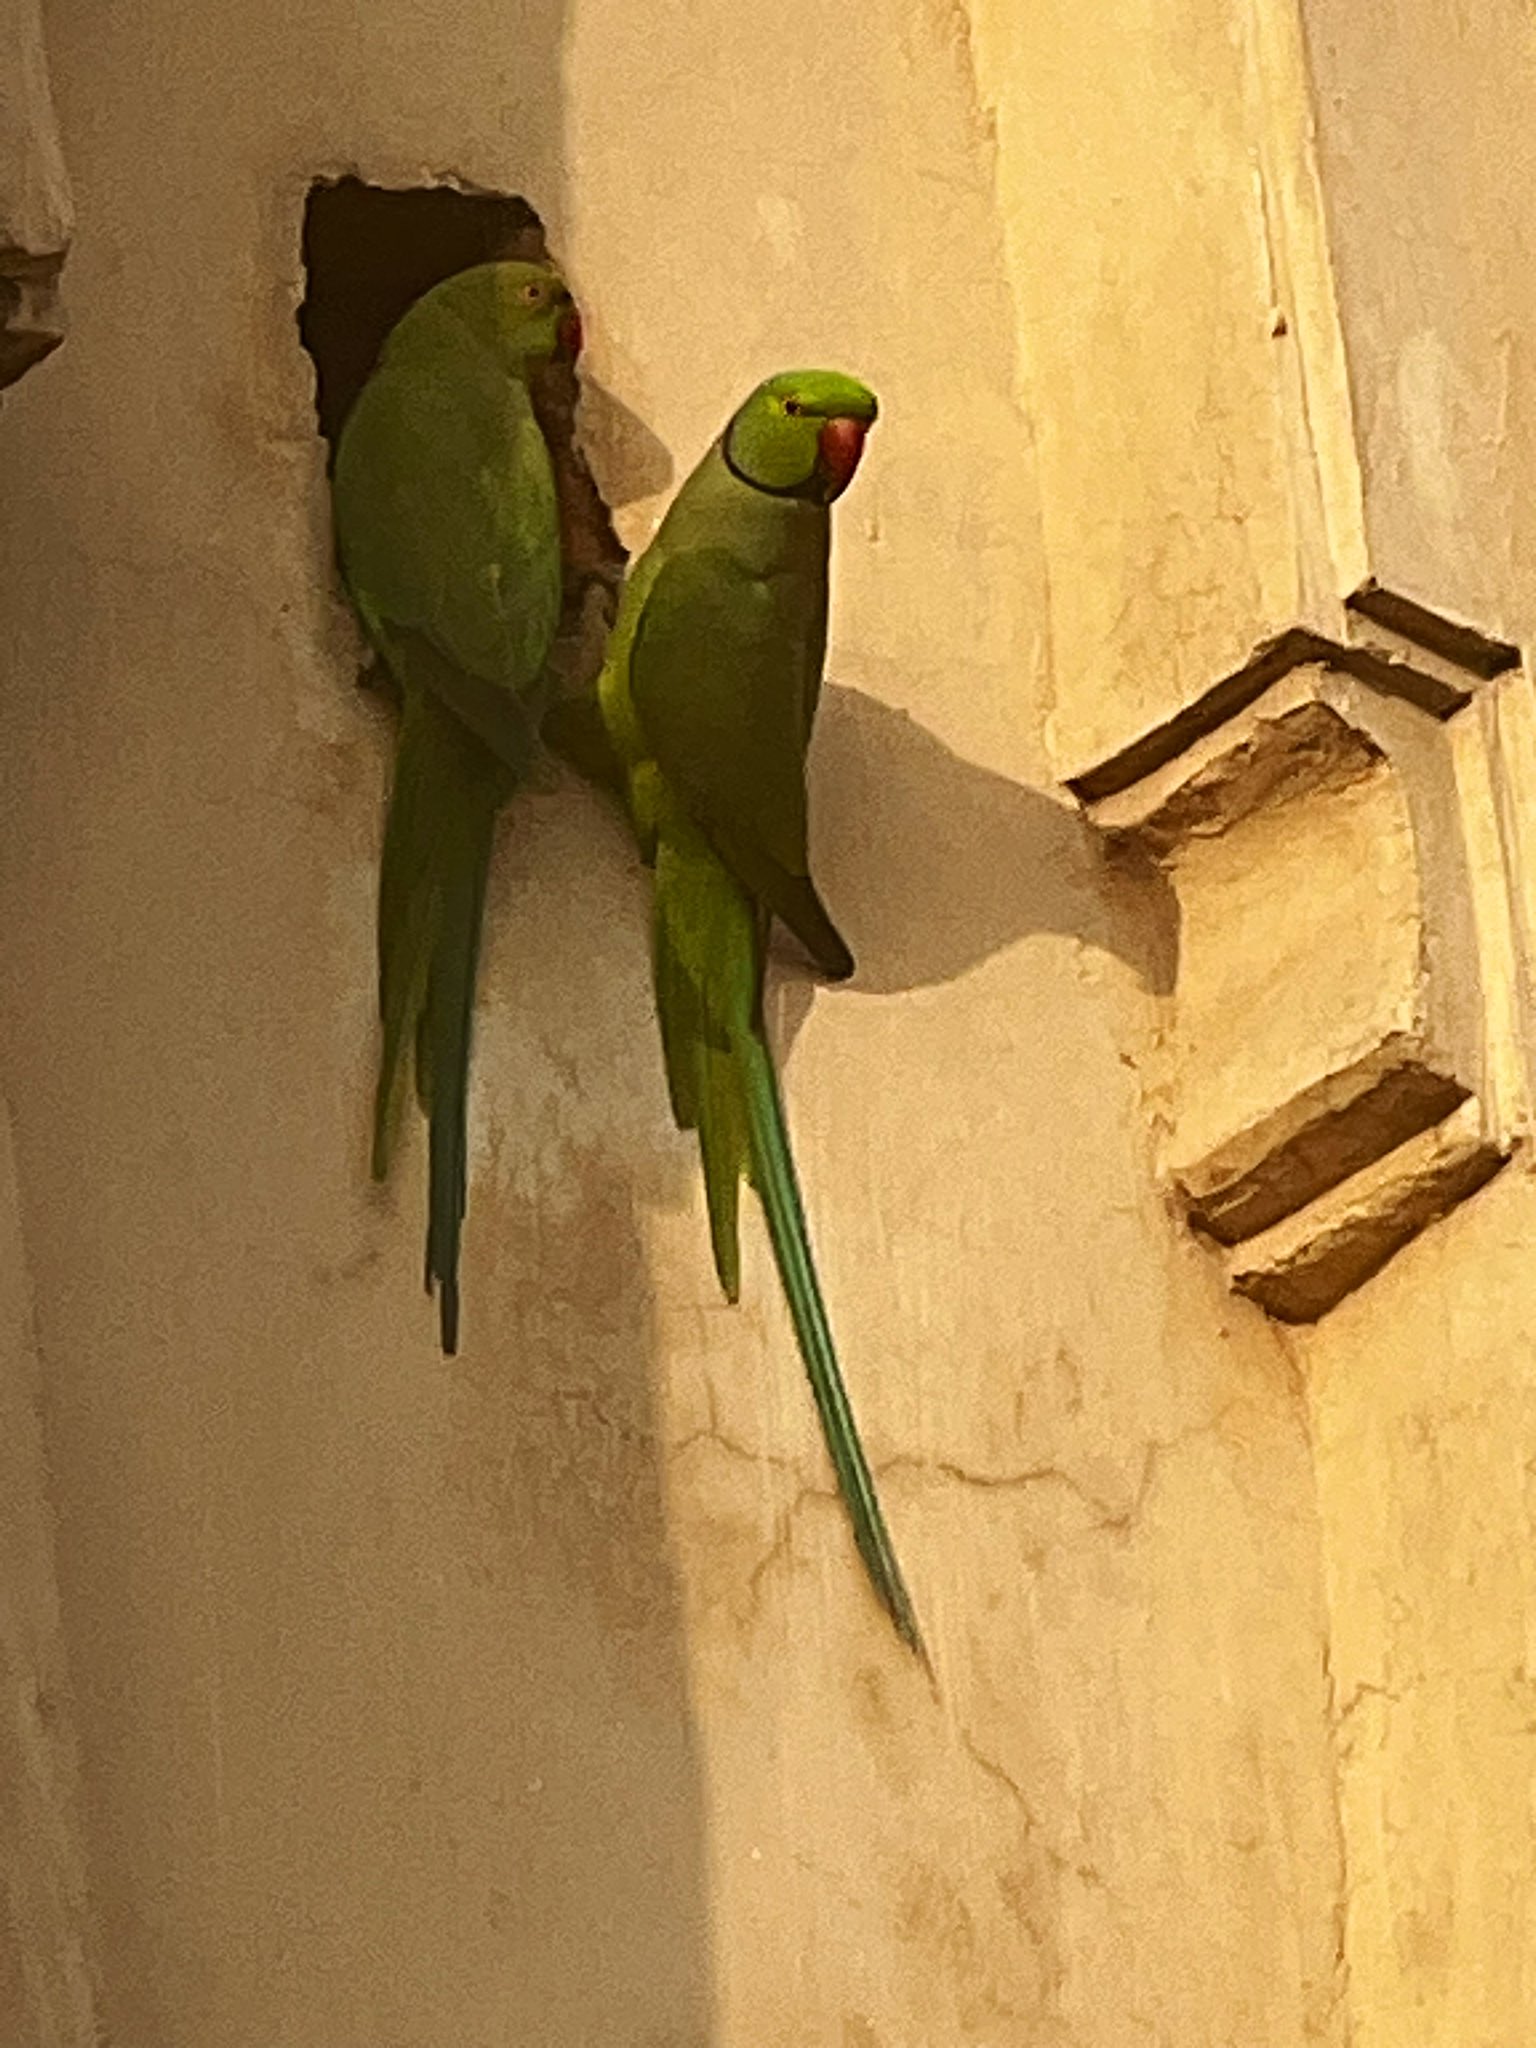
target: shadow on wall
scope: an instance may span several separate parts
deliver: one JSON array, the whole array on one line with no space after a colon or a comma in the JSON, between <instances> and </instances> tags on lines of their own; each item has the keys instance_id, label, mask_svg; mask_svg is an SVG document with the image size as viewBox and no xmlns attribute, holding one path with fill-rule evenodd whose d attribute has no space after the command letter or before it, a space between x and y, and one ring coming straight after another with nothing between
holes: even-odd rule
<instances>
[{"instance_id":1,"label":"shadow on wall","mask_svg":"<svg viewBox=\"0 0 1536 2048\"><path fill-rule=\"evenodd\" d=\"M704 1807L689 1702L683 1614L667 1529L664 1438L654 1407L654 1290L636 1218L649 1206L687 1198L697 1176L694 1149L668 1119L645 960L649 889L614 808L591 791L521 799L500 836L491 886L477 1045L476 1123L493 1153L474 1175L465 1252L466 1349L448 1368L450 1424L440 1497L455 1600L402 1609L389 1625L407 1636L445 1628L458 1691L434 1712L436 1799L456 1806L461 1847L450 1874L334 1871L333 1880L383 1933L410 1908L411 1885L447 1885L454 1899L436 1907L444 1967L462 1968L455 1922L486 1912L495 1939L472 1999L512 2001L518 2025L554 2048L607 2040L704 2048L712 2033ZM1072 805L964 761L913 719L852 688L826 688L813 754L824 890L859 959L855 991L886 996L952 981L1033 932L1059 933L1120 956L1157 993L1170 987L1177 932L1171 892L1158 879L1117 872ZM385 191L348 178L313 187L306 212L303 338L315 364L320 431L332 442L393 321L431 284L478 261L546 253L539 217L522 199L445 189ZM575 378L557 365L539 400L559 470L573 642L592 581L613 590L624 556L574 437ZM667 453L640 422L583 378L584 429L600 434L623 497L653 493L671 478ZM391 1261L413 1258L423 1198L419 1137L381 1202ZM777 1006L781 1037L793 1037L817 990L790 977ZM700 1299L709 1299L708 1247L701 1221L697 1255ZM387 1711L410 1719L422 1706L405 1688ZM361 1811L337 1838L368 1835ZM338 1668L334 1689L352 1692L357 1675ZM360 1126L368 1077L357 1076Z\"/></svg>"},{"instance_id":2,"label":"shadow on wall","mask_svg":"<svg viewBox=\"0 0 1536 2048\"><path fill-rule=\"evenodd\" d=\"M468 1973L467 2010L506 2014L513 2034L563 2048L604 2040L705 2048L712 2035L703 1808L664 1499L664 1450L652 1404L652 1290L636 1223L640 1147L601 1114L614 1097L663 1100L644 994L644 915L632 875L580 803L523 797L504 820L491 884L477 1036L475 1122L496 1156L473 1175L465 1253L466 1344L451 1365L428 1359L429 1307L401 1340L449 1390L440 1541L452 1596L402 1601L392 1631L440 1642L452 1700L407 1685L372 1718L414 1720L431 1762L425 1815L451 1813L458 1846L448 1872L423 1856L394 1871L335 1870L336 1890L385 1937L416 1897L427 1907L397 1953L440 1953L439 1969ZM542 222L524 199L443 187L389 191L346 177L311 187L302 232L307 289L298 324L315 369L317 421L329 448L400 314L441 279L484 260L547 255ZM584 598L592 583L615 590L626 559L574 437L575 372L553 363L534 394L557 469L568 592L562 643L590 647ZM424 1147L417 1131L375 1204L390 1259L414 1260L424 1201ZM671 469L660 443L584 378L582 404L602 406L605 443L642 490L663 487ZM616 931L634 932L634 959L615 968ZM393 749L393 718L374 699L381 744ZM622 1043L605 1026L627 1001L632 1014ZM333 1689L350 1695L358 1676L339 1668ZM369 1815L337 1833L366 1840Z\"/></svg>"},{"instance_id":3,"label":"shadow on wall","mask_svg":"<svg viewBox=\"0 0 1536 2048\"><path fill-rule=\"evenodd\" d=\"M1071 803L962 759L912 717L855 688L829 683L823 692L811 760L820 886L857 962L850 992L887 996L951 982L1017 942L1039 933L1062 935L1125 961L1150 995L1167 996L1175 986L1179 941L1177 894L1161 871L1129 850L1112 849ZM777 939L782 958L795 964L778 981L773 1011L776 1043L785 1057L816 998L837 1001L841 991L821 986L788 938Z\"/></svg>"},{"instance_id":4,"label":"shadow on wall","mask_svg":"<svg viewBox=\"0 0 1536 2048\"><path fill-rule=\"evenodd\" d=\"M820 879L859 964L852 987L870 993L894 993L949 982L1020 939L1041 932L1068 936L1124 959L1152 994L1170 993L1177 957L1177 898L1156 869L1137 870L1110 852L1072 804L965 761L911 717L855 689L830 684L823 693L813 757L826 856Z\"/></svg>"}]
</instances>

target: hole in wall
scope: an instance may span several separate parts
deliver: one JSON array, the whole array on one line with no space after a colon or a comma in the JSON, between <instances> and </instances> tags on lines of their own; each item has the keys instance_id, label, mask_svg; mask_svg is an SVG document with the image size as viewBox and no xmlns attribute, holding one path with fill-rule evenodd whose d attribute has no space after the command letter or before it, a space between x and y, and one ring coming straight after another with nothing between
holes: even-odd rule
<instances>
[{"instance_id":1,"label":"hole in wall","mask_svg":"<svg viewBox=\"0 0 1536 2048\"><path fill-rule=\"evenodd\" d=\"M306 292L297 315L300 339L314 366L317 424L332 465L339 433L393 326L415 301L442 280L481 263L498 259L545 260L550 254L542 220L526 198L443 183L411 188L386 188L351 175L314 181L305 200L301 240ZM627 557L575 434L580 388L576 366L562 357L540 367L530 385L534 408L551 450L558 494L565 587L564 614L553 662L562 693L580 693L595 675ZM372 669L364 679L377 686L385 680Z\"/></svg>"},{"instance_id":2,"label":"hole in wall","mask_svg":"<svg viewBox=\"0 0 1536 2048\"><path fill-rule=\"evenodd\" d=\"M298 316L301 341L315 365L318 426L332 454L341 427L394 324L419 297L446 278L482 262L504 258L543 260L548 254L543 226L533 207L521 197L461 190L449 185L402 189L383 188L351 176L314 182L305 202L301 247L307 288Z\"/></svg>"}]
</instances>

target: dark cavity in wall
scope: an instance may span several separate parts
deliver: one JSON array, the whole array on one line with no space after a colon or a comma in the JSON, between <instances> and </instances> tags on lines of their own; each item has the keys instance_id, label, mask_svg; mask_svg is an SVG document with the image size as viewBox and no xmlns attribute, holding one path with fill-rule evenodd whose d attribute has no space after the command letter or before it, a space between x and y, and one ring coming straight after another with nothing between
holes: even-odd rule
<instances>
[{"instance_id":1,"label":"dark cavity in wall","mask_svg":"<svg viewBox=\"0 0 1536 2048\"><path fill-rule=\"evenodd\" d=\"M460 189L447 184L392 190L349 176L314 182L306 198L301 236L306 288L298 316L300 338L314 365L317 420L331 466L342 426L392 327L419 297L449 276L492 259L548 260L545 230L536 210L520 196ZM557 484L565 581L565 614L553 663L565 692L581 692L594 674L626 557L576 438L575 419L579 388L576 366L563 356L541 367L530 387L534 407L551 449Z\"/></svg>"},{"instance_id":2,"label":"dark cavity in wall","mask_svg":"<svg viewBox=\"0 0 1536 2048\"><path fill-rule=\"evenodd\" d=\"M54 350L64 338L57 300L58 276L64 260L63 252L34 256L0 239L0 390L12 384Z\"/></svg>"}]
</instances>

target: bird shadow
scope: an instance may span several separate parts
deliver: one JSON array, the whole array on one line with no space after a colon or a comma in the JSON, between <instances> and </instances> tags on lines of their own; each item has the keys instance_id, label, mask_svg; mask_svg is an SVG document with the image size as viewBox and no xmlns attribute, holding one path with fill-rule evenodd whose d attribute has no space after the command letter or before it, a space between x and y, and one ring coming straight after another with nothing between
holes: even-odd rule
<instances>
[{"instance_id":1,"label":"bird shadow","mask_svg":"<svg viewBox=\"0 0 1536 2048\"><path fill-rule=\"evenodd\" d=\"M1170 993L1178 966L1179 922L1176 892L1156 864L1097 832L1071 802L964 759L909 715L849 686L830 684L823 691L812 755L818 881L858 961L851 988L870 994L892 994L949 983L1021 939L1041 933L1062 935L1124 961L1150 994ZM816 984L797 952L781 984L780 1029L791 1038L809 1009Z\"/></svg>"},{"instance_id":2,"label":"bird shadow","mask_svg":"<svg viewBox=\"0 0 1536 2048\"><path fill-rule=\"evenodd\" d=\"M665 491L674 479L675 469L670 450L637 414L587 370L582 371L579 419L580 442L606 506L612 510Z\"/></svg>"}]
</instances>

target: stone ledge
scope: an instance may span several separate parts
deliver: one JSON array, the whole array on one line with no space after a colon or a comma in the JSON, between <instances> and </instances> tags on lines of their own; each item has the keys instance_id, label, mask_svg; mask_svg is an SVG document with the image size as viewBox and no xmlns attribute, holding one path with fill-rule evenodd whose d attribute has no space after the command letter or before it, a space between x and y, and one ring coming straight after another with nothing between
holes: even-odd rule
<instances>
[{"instance_id":1,"label":"stone ledge","mask_svg":"<svg viewBox=\"0 0 1536 2048\"><path fill-rule=\"evenodd\" d=\"M71 234L72 216L70 193L50 93L42 19L38 0L0 0L0 390L14 383L58 346L64 335L57 286Z\"/></svg>"},{"instance_id":2,"label":"stone ledge","mask_svg":"<svg viewBox=\"0 0 1536 2048\"><path fill-rule=\"evenodd\" d=\"M1227 1146L1176 1176L1192 1222L1223 1245L1237 1244L1289 1216L1401 1144L1443 1120L1469 1097L1465 1085L1427 1065L1413 1039L1397 1033L1353 1063L1292 1098L1263 1123L1250 1127Z\"/></svg>"},{"instance_id":3,"label":"stone ledge","mask_svg":"<svg viewBox=\"0 0 1536 2048\"><path fill-rule=\"evenodd\" d=\"M1418 1233L1487 1183L1511 1154L1484 1134L1479 1106L1470 1100L1431 1130L1421 1133L1330 1191L1306 1209L1250 1239L1227 1262L1233 1290L1256 1302L1280 1322L1313 1323L1366 1281Z\"/></svg>"},{"instance_id":4,"label":"stone ledge","mask_svg":"<svg viewBox=\"0 0 1536 2048\"><path fill-rule=\"evenodd\" d=\"M1260 646L1245 665L1217 683L1166 723L1140 736L1112 756L1068 780L1067 785L1084 804L1095 805L1136 785L1247 709L1293 671L1313 664L1354 676L1382 694L1401 697L1436 718L1447 718L1471 701L1473 678L1429 655L1409 656L1385 645L1344 643L1304 628L1293 628Z\"/></svg>"},{"instance_id":5,"label":"stone ledge","mask_svg":"<svg viewBox=\"0 0 1536 2048\"><path fill-rule=\"evenodd\" d=\"M59 346L65 336L57 285L64 260L63 252L44 256L32 255L0 243L0 390L12 384Z\"/></svg>"},{"instance_id":6,"label":"stone ledge","mask_svg":"<svg viewBox=\"0 0 1536 2048\"><path fill-rule=\"evenodd\" d=\"M1514 882L1470 806L1495 769L1496 720L1457 717L1481 694L1498 697L1518 669L1520 650L1370 584L1342 607L1339 640L1299 626L1262 645L1243 669L1070 784L1096 828L1149 857L1167 874L1180 905L1180 958L1156 1094L1164 1133L1160 1164L1194 1230L1225 1248L1231 1285L1283 1321L1314 1320L1499 1167L1530 1120L1511 1044Z\"/></svg>"}]
</instances>

